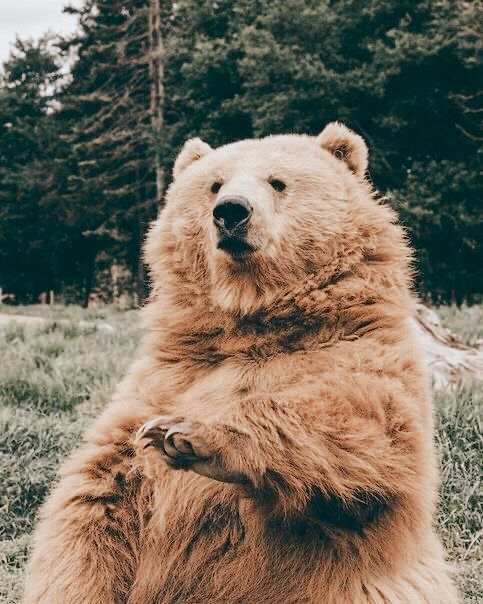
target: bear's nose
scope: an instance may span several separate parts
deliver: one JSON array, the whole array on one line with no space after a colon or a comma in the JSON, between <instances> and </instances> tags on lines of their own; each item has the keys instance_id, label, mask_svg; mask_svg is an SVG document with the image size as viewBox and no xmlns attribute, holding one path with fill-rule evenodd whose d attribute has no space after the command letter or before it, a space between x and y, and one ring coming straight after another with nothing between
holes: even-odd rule
<instances>
[{"instance_id":1,"label":"bear's nose","mask_svg":"<svg viewBox=\"0 0 483 604\"><path fill-rule=\"evenodd\" d=\"M225 231L232 231L245 225L248 221L252 212L252 206L244 197L230 197L219 200L213 211L214 222L216 226Z\"/></svg>"}]
</instances>

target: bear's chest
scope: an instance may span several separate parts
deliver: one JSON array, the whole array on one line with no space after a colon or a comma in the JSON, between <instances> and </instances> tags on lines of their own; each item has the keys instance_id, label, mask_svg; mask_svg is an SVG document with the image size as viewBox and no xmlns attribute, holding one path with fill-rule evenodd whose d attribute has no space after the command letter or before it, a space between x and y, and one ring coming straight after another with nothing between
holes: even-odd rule
<instances>
[{"instance_id":1,"label":"bear's chest","mask_svg":"<svg viewBox=\"0 0 483 604\"><path fill-rule=\"evenodd\" d=\"M246 357L227 359L209 368L193 365L185 373L190 376L173 400L173 411L182 416L205 421L216 420L229 416L235 411L240 401L252 396L271 394L283 391L311 375L315 375L322 370L323 363L313 361L308 354L282 354L262 359L253 359Z\"/></svg>"}]
</instances>

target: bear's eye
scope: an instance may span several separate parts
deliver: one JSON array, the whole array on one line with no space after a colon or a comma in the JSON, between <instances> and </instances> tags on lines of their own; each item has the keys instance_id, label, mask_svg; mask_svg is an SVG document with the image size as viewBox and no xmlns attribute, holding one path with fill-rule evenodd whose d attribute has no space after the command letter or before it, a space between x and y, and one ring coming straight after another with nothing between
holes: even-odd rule
<instances>
[{"instance_id":1,"label":"bear's eye","mask_svg":"<svg viewBox=\"0 0 483 604\"><path fill-rule=\"evenodd\" d=\"M214 182L213 182L210 188L211 192L215 194L218 193L221 188L222 184L220 182L216 181Z\"/></svg>"},{"instance_id":2,"label":"bear's eye","mask_svg":"<svg viewBox=\"0 0 483 604\"><path fill-rule=\"evenodd\" d=\"M282 181L278 179L271 179L269 182L273 189L274 189L279 192L281 192L286 188L286 184Z\"/></svg>"},{"instance_id":3,"label":"bear's eye","mask_svg":"<svg viewBox=\"0 0 483 604\"><path fill-rule=\"evenodd\" d=\"M345 149L341 148L334 150L334 156L339 159L344 159L346 153Z\"/></svg>"}]
</instances>

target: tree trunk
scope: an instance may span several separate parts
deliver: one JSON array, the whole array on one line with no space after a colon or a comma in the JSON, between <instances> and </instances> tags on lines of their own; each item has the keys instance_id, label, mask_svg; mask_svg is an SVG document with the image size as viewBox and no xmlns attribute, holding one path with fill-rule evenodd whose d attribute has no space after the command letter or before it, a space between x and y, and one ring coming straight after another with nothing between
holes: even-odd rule
<instances>
[{"instance_id":1,"label":"tree trunk","mask_svg":"<svg viewBox=\"0 0 483 604\"><path fill-rule=\"evenodd\" d=\"M459 383L476 379L483 379L483 342L479 341L476 346L470 346L463 343L459 337L443 326L439 317L435 311L419 303L417 310L417 315L414 322L419 341L426 354L433 380L433 388L440 389Z\"/></svg>"},{"instance_id":2,"label":"tree trunk","mask_svg":"<svg viewBox=\"0 0 483 604\"><path fill-rule=\"evenodd\" d=\"M161 161L159 148L163 127L164 87L163 81L164 77L164 50L163 35L161 23L161 15L160 0L151 0L150 5L149 18L149 64L150 86L150 106L151 124L154 140L154 165L156 181L156 199L160 204L164 193L165 182L164 171Z\"/></svg>"}]
</instances>

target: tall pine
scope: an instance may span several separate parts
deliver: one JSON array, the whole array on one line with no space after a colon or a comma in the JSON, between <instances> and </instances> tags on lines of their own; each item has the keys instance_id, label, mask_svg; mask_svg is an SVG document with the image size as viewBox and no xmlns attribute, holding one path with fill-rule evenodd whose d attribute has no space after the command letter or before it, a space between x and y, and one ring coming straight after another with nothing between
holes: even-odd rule
<instances>
[{"instance_id":1,"label":"tall pine","mask_svg":"<svg viewBox=\"0 0 483 604\"><path fill-rule=\"evenodd\" d=\"M155 216L164 185L163 169L159 160L160 137L162 137L162 32L159 2L150 0L88 0L83 8L77 11L81 26L79 35L63 47L68 52L75 48L78 58L72 70L72 81L63 98L63 112L71 125L65 138L75 158L75 173L70 175L68 196L72 205L77 208L82 227L85 251L85 295L87 300L94 281L96 269L113 262L125 263L136 277L136 289L140 298L144 297L144 275L140 249L147 223Z\"/></svg>"},{"instance_id":2,"label":"tall pine","mask_svg":"<svg viewBox=\"0 0 483 604\"><path fill-rule=\"evenodd\" d=\"M37 42L17 40L13 53L4 65L0 85L0 286L4 292L14 292L19 301L36 301L39 293L60 285L56 264L56 258L59 247L66 234L59 218L59 208L49 205L49 191L56 187L53 159L56 155L59 132L58 125L53 115L53 108L59 77L56 53L50 38L46 37Z\"/></svg>"}]
</instances>

